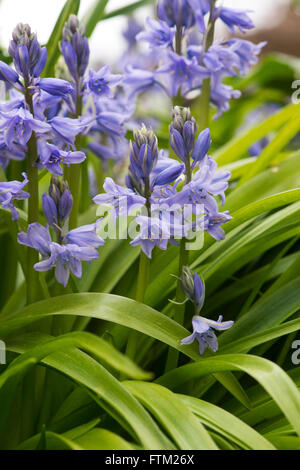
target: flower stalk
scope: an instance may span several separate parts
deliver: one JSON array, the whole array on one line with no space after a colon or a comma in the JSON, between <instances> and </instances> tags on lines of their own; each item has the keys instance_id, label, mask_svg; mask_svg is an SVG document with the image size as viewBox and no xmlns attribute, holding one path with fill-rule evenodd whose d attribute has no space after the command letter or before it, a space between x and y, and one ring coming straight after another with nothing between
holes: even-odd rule
<instances>
[{"instance_id":1,"label":"flower stalk","mask_svg":"<svg viewBox=\"0 0 300 470\"><path fill-rule=\"evenodd\" d=\"M200 131L206 129L209 125L210 98L211 92L211 78L207 78L203 80L201 97L200 100L200 108L201 110L199 122ZM211 0L210 13L208 25L206 33L204 39L203 51L203 55L207 52L214 43L215 25L214 11L215 7L215 0Z\"/></svg>"},{"instance_id":2,"label":"flower stalk","mask_svg":"<svg viewBox=\"0 0 300 470\"><path fill-rule=\"evenodd\" d=\"M27 174L29 182L28 183L28 191L30 195L28 202L28 225L39 221L39 198L38 175L38 168L35 166L38 158L37 145L37 140L35 132L33 132L27 146ZM38 272L34 270L34 266L39 260L39 256L37 251L29 247L28 246L27 253L27 303L30 304L38 300L39 300L39 276ZM25 100L32 116L34 112L32 96L28 85L26 83L25 88Z\"/></svg>"}]
</instances>

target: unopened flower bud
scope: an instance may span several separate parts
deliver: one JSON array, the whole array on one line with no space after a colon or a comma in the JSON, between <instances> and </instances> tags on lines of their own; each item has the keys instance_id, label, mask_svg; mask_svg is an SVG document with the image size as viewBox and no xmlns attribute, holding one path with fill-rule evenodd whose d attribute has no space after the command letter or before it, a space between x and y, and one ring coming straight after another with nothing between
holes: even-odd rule
<instances>
[{"instance_id":1,"label":"unopened flower bud","mask_svg":"<svg viewBox=\"0 0 300 470\"><path fill-rule=\"evenodd\" d=\"M202 308L204 303L205 297L205 286L199 275L197 273L193 274L189 267L184 267L180 280L182 289L186 296L193 302L196 307L199 313Z\"/></svg>"}]
</instances>

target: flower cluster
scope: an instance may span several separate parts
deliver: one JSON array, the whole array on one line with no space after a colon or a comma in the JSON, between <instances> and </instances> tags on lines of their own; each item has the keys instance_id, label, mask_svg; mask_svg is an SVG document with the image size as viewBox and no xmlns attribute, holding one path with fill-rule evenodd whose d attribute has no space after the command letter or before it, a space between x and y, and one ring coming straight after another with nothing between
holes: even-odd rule
<instances>
[{"instance_id":1,"label":"flower cluster","mask_svg":"<svg viewBox=\"0 0 300 470\"><path fill-rule=\"evenodd\" d=\"M229 100L240 97L240 92L223 83L224 78L246 73L252 64L257 62L257 57L266 43L261 43L256 45L247 40L234 38L223 42L213 42L213 35L216 21L222 22L229 30L233 34L237 29L243 33L254 27L253 23L247 11L231 9L222 5L218 6L216 0L158 0L158 20L148 18L146 22L146 31L137 33L137 40L147 42L151 50L155 50L156 64L148 69L140 65L127 67L124 83L129 87L132 95L138 94L154 87L163 90L170 96L174 97L180 94L185 97L192 91L201 92L205 80L210 79L210 95L211 103L217 107L217 117L229 108Z\"/></svg>"},{"instance_id":2,"label":"flower cluster","mask_svg":"<svg viewBox=\"0 0 300 470\"><path fill-rule=\"evenodd\" d=\"M81 262L86 261L90 262L98 258L99 254L97 248L105 243L97 234L99 228L100 220L94 224L81 227L68 231L68 219L71 212L73 203L71 194L65 181L52 178L49 190L49 194L44 194L42 199L43 205L43 211L49 225L44 226L38 223L29 224L27 233L23 232L19 232L18 239L19 243L37 250L41 255L43 260L34 265L34 270L42 272L48 271L55 267L55 276L57 281L66 287L71 271L76 277L81 278L82 274L82 269ZM49 226L57 237L57 243L53 241L50 233Z\"/></svg>"},{"instance_id":3,"label":"flower cluster","mask_svg":"<svg viewBox=\"0 0 300 470\"><path fill-rule=\"evenodd\" d=\"M233 326L234 322L232 321L223 322L223 316L219 317L218 321L210 320L200 316L199 315L205 300L205 284L197 273L193 274L188 267L184 267L181 279L181 286L183 291L189 300L194 303L196 314L192 319L193 333L189 336L181 341L181 345L188 345L197 340L199 344L199 349L200 355L203 355L208 347L214 352L217 352L218 348L218 340L213 330L222 331L228 330Z\"/></svg>"},{"instance_id":4,"label":"flower cluster","mask_svg":"<svg viewBox=\"0 0 300 470\"><path fill-rule=\"evenodd\" d=\"M129 173L126 180L127 189L115 184L111 178L107 178L104 185L105 193L94 197L94 203L101 205L112 205L116 216L127 216L138 208L143 208L142 213L136 216L137 223L140 227L140 231L136 237L131 243L134 247L138 244L150 259L155 245L162 249L166 249L169 242L175 244L183 238L187 238L199 231L206 231L218 241L223 240L225 235L222 226L231 218L228 212L219 212L216 196L220 196L221 200L225 202L225 194L231 174L227 172L218 171L216 162L208 155L211 141L208 129L204 131L196 138L197 126L195 121L192 117L189 109L176 107L173 112L173 121L170 127L170 138L171 146L180 162L168 156L165 151L159 151L157 139L153 131L144 126L138 131L134 133L134 140L131 144Z\"/></svg>"}]
</instances>

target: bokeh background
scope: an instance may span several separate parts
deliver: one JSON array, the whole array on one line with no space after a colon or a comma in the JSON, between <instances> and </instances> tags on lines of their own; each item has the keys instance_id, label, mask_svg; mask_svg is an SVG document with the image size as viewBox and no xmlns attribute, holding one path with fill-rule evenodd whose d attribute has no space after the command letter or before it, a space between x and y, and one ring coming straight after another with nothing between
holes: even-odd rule
<instances>
[{"instance_id":1,"label":"bokeh background","mask_svg":"<svg viewBox=\"0 0 300 470\"><path fill-rule=\"evenodd\" d=\"M242 6L253 12L252 16L257 26L255 30L251 32L251 36L256 36L258 41L267 39L269 41L268 50L291 54L296 56L300 56L299 40L300 10L298 0L243 0ZM46 43L52 30L59 13L65 2L64 0L53 0L49 2L38 0L0 0L0 15L1 21L0 42L3 47L7 47L14 26L19 22L28 22L37 33L40 41ZM102 22L98 26L91 41L92 65L96 65L104 62L112 64L121 56L125 46L125 41L121 34L126 28L126 18L117 18ZM107 11L114 10L130 3L130 0L110 0ZM82 17L89 10L96 0L82 0L79 16ZM135 16L142 21L151 11L151 7L142 7ZM241 0L226 0L226 6L241 8ZM218 30L218 36L222 39L226 34L226 30Z\"/></svg>"}]
</instances>

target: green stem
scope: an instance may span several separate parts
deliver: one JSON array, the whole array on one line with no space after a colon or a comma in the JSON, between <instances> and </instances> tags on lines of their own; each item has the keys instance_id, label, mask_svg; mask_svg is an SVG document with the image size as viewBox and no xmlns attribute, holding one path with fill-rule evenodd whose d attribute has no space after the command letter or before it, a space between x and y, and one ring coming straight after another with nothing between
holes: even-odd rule
<instances>
[{"instance_id":1,"label":"green stem","mask_svg":"<svg viewBox=\"0 0 300 470\"><path fill-rule=\"evenodd\" d=\"M186 244L187 240L183 238L180 243L180 250L179 263L178 278L175 299L176 304L174 306L174 320L181 325L185 324L184 323L185 305L183 303L186 297L182 290L181 285L180 279L184 267L189 265L189 253L186 249ZM179 351L170 348L168 354L166 365L166 372L173 369L177 367L178 363L179 355ZM192 178L191 166L190 163L190 158L187 158L186 167L186 184L190 183Z\"/></svg>"},{"instance_id":2,"label":"green stem","mask_svg":"<svg viewBox=\"0 0 300 470\"><path fill-rule=\"evenodd\" d=\"M78 224L78 220L80 199L80 188L81 172L82 164L77 164L75 165L71 165L65 173L73 199L73 206L69 221L69 226L70 230L77 228ZM80 90L81 84L79 79L77 86L76 111L76 117L82 116L83 103L82 96ZM77 150L81 150L82 144L82 135L77 135L75 142L75 146Z\"/></svg>"},{"instance_id":3,"label":"green stem","mask_svg":"<svg viewBox=\"0 0 300 470\"><path fill-rule=\"evenodd\" d=\"M150 268L150 260L145 253L141 251L140 256L136 295L136 301L144 304L145 295L149 280ZM129 358L134 359L136 352L137 343L138 339L136 331L131 331L129 335L126 349L126 353ZM151 191L150 190L150 183L149 178L145 178L145 189L146 207L148 212L148 216L150 216L151 207L150 202Z\"/></svg>"},{"instance_id":4,"label":"green stem","mask_svg":"<svg viewBox=\"0 0 300 470\"><path fill-rule=\"evenodd\" d=\"M28 202L28 225L39 221L39 198L38 175L38 170L35 165L38 159L37 144L37 139L34 131L27 145L27 174L29 182L28 185L28 191L30 195ZM37 251L31 248L28 248L27 253L27 303L30 304L40 299L39 278L38 272L34 270L34 266L39 260L39 255ZM32 115L34 114L32 96L28 87L29 86L25 86L25 100Z\"/></svg>"},{"instance_id":5,"label":"green stem","mask_svg":"<svg viewBox=\"0 0 300 470\"><path fill-rule=\"evenodd\" d=\"M199 123L199 127L200 131L201 131L209 127L209 122L210 100L210 94L211 82L209 78L203 81L201 97L200 102L201 109L201 113ZM215 5L215 1L211 1L210 16L207 30L204 41L203 53L205 53L212 45L214 41L215 25L215 20L213 16Z\"/></svg>"}]
</instances>

